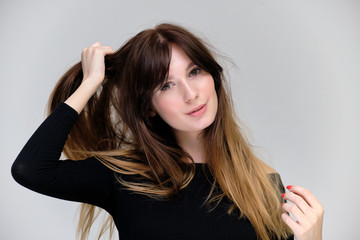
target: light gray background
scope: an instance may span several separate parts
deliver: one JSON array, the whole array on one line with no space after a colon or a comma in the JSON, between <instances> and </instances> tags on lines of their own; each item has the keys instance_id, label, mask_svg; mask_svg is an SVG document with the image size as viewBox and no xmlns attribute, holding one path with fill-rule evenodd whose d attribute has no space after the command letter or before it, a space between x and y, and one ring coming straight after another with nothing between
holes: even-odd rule
<instances>
[{"instance_id":1,"label":"light gray background","mask_svg":"<svg viewBox=\"0 0 360 240\"><path fill-rule=\"evenodd\" d=\"M314 192L325 208L324 239L358 239L359 226L360 178L359 174L360 132L360 96L360 2L347 0L315 0L173 1L42 1L2 1L0 5L0 100L1 104L0 219L0 239L38 239L74 239L76 222L74 216L78 203L64 201L37 194L18 185L10 175L11 164L24 144L44 118L44 110L49 94L62 73L80 59L81 50L95 41L99 41L116 49L127 39L143 29L167 21L185 25L209 41L224 55L232 59L235 65L227 63L235 102L240 118L250 128L252 142L257 145L259 154L281 174L284 184L295 184L305 186Z\"/></svg>"}]
</instances>

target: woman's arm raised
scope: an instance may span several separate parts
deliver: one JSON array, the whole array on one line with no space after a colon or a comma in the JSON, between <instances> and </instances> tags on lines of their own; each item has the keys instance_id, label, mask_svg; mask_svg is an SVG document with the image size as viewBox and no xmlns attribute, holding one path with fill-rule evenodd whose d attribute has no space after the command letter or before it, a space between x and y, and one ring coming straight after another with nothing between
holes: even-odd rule
<instances>
[{"instance_id":1,"label":"woman's arm raised","mask_svg":"<svg viewBox=\"0 0 360 240\"><path fill-rule=\"evenodd\" d=\"M101 84L104 79L105 75L105 65L104 60L105 56L114 52L112 48L108 46L103 46L98 42L96 42L89 47L84 49L83 49L81 57L82 68L83 72L83 80L81 84L77 90L64 102L71 107L79 113L83 110L88 101L93 95Z\"/></svg>"},{"instance_id":2,"label":"woman's arm raised","mask_svg":"<svg viewBox=\"0 0 360 240\"><path fill-rule=\"evenodd\" d=\"M84 49L82 56L83 74L83 81L77 89L67 100L67 104L59 103L55 109L39 127L31 137L20 152L12 166L12 174L15 180L20 184L34 191L47 195L63 199L89 203L110 210L111 206L109 199L112 199L112 183L114 182L112 171L106 167L94 158L78 161L67 160L63 162L59 160L62 151L69 134L80 113L88 101L95 92L103 80L104 76L104 56L113 50L109 47L102 47L100 43L95 43L90 48Z\"/></svg>"}]
</instances>

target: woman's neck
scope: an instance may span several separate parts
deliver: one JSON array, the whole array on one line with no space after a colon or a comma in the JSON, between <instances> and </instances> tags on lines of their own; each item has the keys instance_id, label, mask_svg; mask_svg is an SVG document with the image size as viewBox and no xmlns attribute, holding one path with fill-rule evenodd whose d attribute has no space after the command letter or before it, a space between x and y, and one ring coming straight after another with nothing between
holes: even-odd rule
<instances>
[{"instance_id":1,"label":"woman's neck","mask_svg":"<svg viewBox=\"0 0 360 240\"><path fill-rule=\"evenodd\" d=\"M204 163L206 162L205 155L203 150L204 145L199 133L175 132L175 136L180 147L192 157L195 163Z\"/></svg>"}]
</instances>

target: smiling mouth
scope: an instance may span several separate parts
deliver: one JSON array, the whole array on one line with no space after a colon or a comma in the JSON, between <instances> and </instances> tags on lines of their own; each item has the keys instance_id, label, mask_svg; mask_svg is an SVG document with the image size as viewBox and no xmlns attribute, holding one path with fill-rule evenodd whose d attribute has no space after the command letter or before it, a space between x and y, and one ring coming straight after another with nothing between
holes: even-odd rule
<instances>
[{"instance_id":1,"label":"smiling mouth","mask_svg":"<svg viewBox=\"0 0 360 240\"><path fill-rule=\"evenodd\" d=\"M192 110L192 111L186 114L191 115L192 115L198 112L203 109L206 105L207 104L203 104L199 106Z\"/></svg>"}]
</instances>

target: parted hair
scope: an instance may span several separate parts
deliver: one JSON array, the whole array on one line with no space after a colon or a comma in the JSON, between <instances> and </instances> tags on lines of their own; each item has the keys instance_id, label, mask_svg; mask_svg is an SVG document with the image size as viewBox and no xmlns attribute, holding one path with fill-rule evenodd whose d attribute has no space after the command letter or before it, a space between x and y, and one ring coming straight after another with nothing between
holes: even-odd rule
<instances>
[{"instance_id":1,"label":"parted hair","mask_svg":"<svg viewBox=\"0 0 360 240\"><path fill-rule=\"evenodd\" d=\"M269 175L269 166L255 156L250 143L245 137L235 114L230 92L227 87L222 68L215 59L207 44L183 27L172 24L165 23L143 31L131 38L113 54L105 56L105 78L101 86L88 102L68 136L63 152L70 159L85 159L93 156L120 176L139 176L145 181L131 181L118 178L119 182L131 191L165 202L188 185L194 176L195 166L190 155L179 146L170 126L157 115L152 116L152 97L155 90L165 82L169 71L172 44L178 45L195 65L212 75L218 100L218 109L214 122L202 132L206 161L214 180L212 190L205 202L207 205L219 203L224 197L230 200L229 214L234 211L239 214L239 218L246 216L254 227L259 239L279 239L288 237L292 232L281 219L281 205L279 183L272 181ZM64 102L81 84L83 77L81 61L69 69L60 79L50 97L48 107L49 115L60 102ZM86 239L97 214L95 206L82 203L78 227L78 233L81 239ZM100 233L99 238L107 229L114 230L113 219L109 216Z\"/></svg>"}]
</instances>

